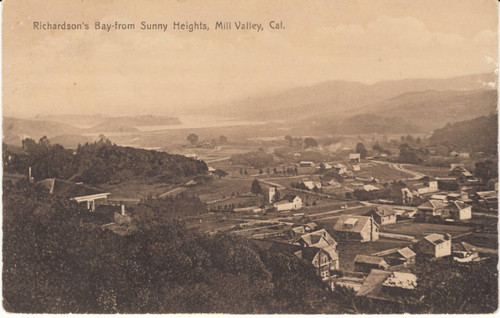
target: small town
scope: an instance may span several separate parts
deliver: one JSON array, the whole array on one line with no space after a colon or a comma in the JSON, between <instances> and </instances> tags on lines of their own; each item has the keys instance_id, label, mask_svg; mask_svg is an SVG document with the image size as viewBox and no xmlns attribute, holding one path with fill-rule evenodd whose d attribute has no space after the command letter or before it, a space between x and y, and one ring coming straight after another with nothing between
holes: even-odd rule
<instances>
[{"instance_id":1,"label":"small town","mask_svg":"<svg viewBox=\"0 0 500 318\"><path fill-rule=\"evenodd\" d=\"M411 1L403 0L363 1L326 0L294 1L107 1L13 0L0 3L2 24L2 307L5 315L34 314L363 315L496 314L499 308L498 227L498 82L498 2L470 0Z\"/></svg>"}]
</instances>

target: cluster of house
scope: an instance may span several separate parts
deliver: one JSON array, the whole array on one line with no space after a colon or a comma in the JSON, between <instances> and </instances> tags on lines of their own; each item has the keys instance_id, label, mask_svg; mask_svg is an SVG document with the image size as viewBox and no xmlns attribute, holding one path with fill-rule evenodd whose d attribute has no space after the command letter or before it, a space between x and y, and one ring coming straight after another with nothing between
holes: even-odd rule
<instances>
[{"instance_id":1,"label":"cluster of house","mask_svg":"<svg viewBox=\"0 0 500 318\"><path fill-rule=\"evenodd\" d=\"M338 242L324 229L320 229L316 223L312 222L301 225L295 225L289 230L291 237L290 243L296 247L294 255L310 263L315 269L319 277L333 289L340 286L352 288L358 296L389 301L398 301L396 295L401 295L417 287L417 276L410 272L415 263L418 255L425 258L439 259L445 257L452 257L455 261L463 263L480 260L479 255L474 246L463 242L453 242L449 234L432 233L427 235L409 246L382 251L371 255L357 254L354 260L354 271L340 273L340 258L337 250ZM341 217L333 229L334 236L341 241L355 240L361 242L378 240L378 226L371 216L353 216L347 215Z\"/></svg>"}]
</instances>

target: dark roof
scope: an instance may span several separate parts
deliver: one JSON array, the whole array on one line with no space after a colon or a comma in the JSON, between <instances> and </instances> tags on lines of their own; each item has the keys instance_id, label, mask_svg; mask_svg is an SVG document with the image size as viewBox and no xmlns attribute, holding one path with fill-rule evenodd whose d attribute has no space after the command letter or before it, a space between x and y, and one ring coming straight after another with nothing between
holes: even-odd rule
<instances>
[{"instance_id":1,"label":"dark roof","mask_svg":"<svg viewBox=\"0 0 500 318\"><path fill-rule=\"evenodd\" d=\"M320 251L329 255L330 259L334 260L338 259L338 254L334 246L329 246L324 248L316 247L308 247L304 248L301 252L301 254L297 253L296 254L297 257L300 257L311 262L314 258Z\"/></svg>"},{"instance_id":2,"label":"dark roof","mask_svg":"<svg viewBox=\"0 0 500 318\"><path fill-rule=\"evenodd\" d=\"M416 256L416 253L414 251L407 247L405 247L403 248L398 250L397 253L398 253L405 258L408 259Z\"/></svg>"},{"instance_id":3,"label":"dark roof","mask_svg":"<svg viewBox=\"0 0 500 318\"><path fill-rule=\"evenodd\" d=\"M424 239L435 245L438 245L442 243L447 241L447 240L444 235L435 233L431 234L430 234L424 237Z\"/></svg>"},{"instance_id":4,"label":"dark roof","mask_svg":"<svg viewBox=\"0 0 500 318\"><path fill-rule=\"evenodd\" d=\"M284 196L281 201L286 201L293 202L293 201L297 196L298 195L288 194Z\"/></svg>"},{"instance_id":5,"label":"dark roof","mask_svg":"<svg viewBox=\"0 0 500 318\"><path fill-rule=\"evenodd\" d=\"M355 256L354 262L357 263L361 263L377 265L388 265L382 257L366 255L359 254Z\"/></svg>"},{"instance_id":6,"label":"dark roof","mask_svg":"<svg viewBox=\"0 0 500 318\"><path fill-rule=\"evenodd\" d=\"M37 182L41 185L48 189L51 194L62 195L65 197L70 198L86 196L105 193L104 191L97 188L86 185L79 183L75 183L68 181L56 178L50 178Z\"/></svg>"},{"instance_id":7,"label":"dark roof","mask_svg":"<svg viewBox=\"0 0 500 318\"><path fill-rule=\"evenodd\" d=\"M385 216L395 215L397 213L392 208L385 206L378 206L373 210L369 211L368 213L364 214L366 216L373 215L375 214L382 217Z\"/></svg>"}]
</instances>

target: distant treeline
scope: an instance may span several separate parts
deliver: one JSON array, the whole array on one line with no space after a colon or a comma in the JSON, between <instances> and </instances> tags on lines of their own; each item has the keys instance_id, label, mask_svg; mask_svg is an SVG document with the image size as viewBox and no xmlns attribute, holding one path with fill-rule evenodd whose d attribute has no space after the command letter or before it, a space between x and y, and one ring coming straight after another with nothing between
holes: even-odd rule
<instances>
[{"instance_id":1,"label":"distant treeline","mask_svg":"<svg viewBox=\"0 0 500 318\"><path fill-rule=\"evenodd\" d=\"M23 151L15 153L4 146L3 158L5 171L27 174L28 167L32 167L32 176L37 180L54 177L95 184L110 182L121 182L136 177L156 178L165 182L175 182L184 177L188 177L206 173L208 169L204 162L179 155L168 154L168 153L129 147L122 147L112 143L107 138L96 142L79 145L75 151L65 148L58 144L52 145L47 138L43 137L37 142L31 139L24 139L23 144Z\"/></svg>"},{"instance_id":2,"label":"distant treeline","mask_svg":"<svg viewBox=\"0 0 500 318\"><path fill-rule=\"evenodd\" d=\"M471 152L483 152L487 154L497 154L498 132L498 121L497 114L493 114L489 116L484 116L473 119L452 124L448 124L443 128L435 130L433 134L430 138L430 142L435 145L442 146L446 146L455 150Z\"/></svg>"}]
</instances>

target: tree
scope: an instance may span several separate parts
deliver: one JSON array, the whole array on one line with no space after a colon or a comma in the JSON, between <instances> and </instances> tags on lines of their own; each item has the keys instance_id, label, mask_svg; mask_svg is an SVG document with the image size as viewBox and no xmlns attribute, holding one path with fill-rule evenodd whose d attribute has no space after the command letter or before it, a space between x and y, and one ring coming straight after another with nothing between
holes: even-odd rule
<instances>
[{"instance_id":1,"label":"tree","mask_svg":"<svg viewBox=\"0 0 500 318\"><path fill-rule=\"evenodd\" d=\"M317 147L318 145L316 140L312 138L308 137L309 138L305 138L304 141L305 147L308 148Z\"/></svg>"},{"instance_id":2,"label":"tree","mask_svg":"<svg viewBox=\"0 0 500 318\"><path fill-rule=\"evenodd\" d=\"M220 144L224 144L228 142L228 138L226 136L222 135L220 135L218 139Z\"/></svg>"},{"instance_id":3,"label":"tree","mask_svg":"<svg viewBox=\"0 0 500 318\"><path fill-rule=\"evenodd\" d=\"M292 146L293 138L292 136L288 135L287 134L284 138L286 142L287 141L289 146L291 147Z\"/></svg>"},{"instance_id":4,"label":"tree","mask_svg":"<svg viewBox=\"0 0 500 318\"><path fill-rule=\"evenodd\" d=\"M474 174L484 183L485 183L491 179L498 178L498 168L496 164L492 161L491 160L488 160L484 161L475 163L475 169Z\"/></svg>"},{"instance_id":5,"label":"tree","mask_svg":"<svg viewBox=\"0 0 500 318\"><path fill-rule=\"evenodd\" d=\"M187 139L192 145L196 145L198 141L198 139L199 139L197 135L193 133L192 133L187 136Z\"/></svg>"},{"instance_id":6,"label":"tree","mask_svg":"<svg viewBox=\"0 0 500 318\"><path fill-rule=\"evenodd\" d=\"M359 153L361 157L361 158L365 158L367 154L367 151L364 144L362 142L358 142L356 145L356 153Z\"/></svg>"},{"instance_id":7,"label":"tree","mask_svg":"<svg viewBox=\"0 0 500 318\"><path fill-rule=\"evenodd\" d=\"M214 173L218 178L222 178L228 175L229 174L225 171L220 169L216 169L214 172Z\"/></svg>"},{"instance_id":8,"label":"tree","mask_svg":"<svg viewBox=\"0 0 500 318\"><path fill-rule=\"evenodd\" d=\"M251 186L251 192L254 194L260 194L262 193L262 189L260 184L258 180L256 179L254 179Z\"/></svg>"}]
</instances>

